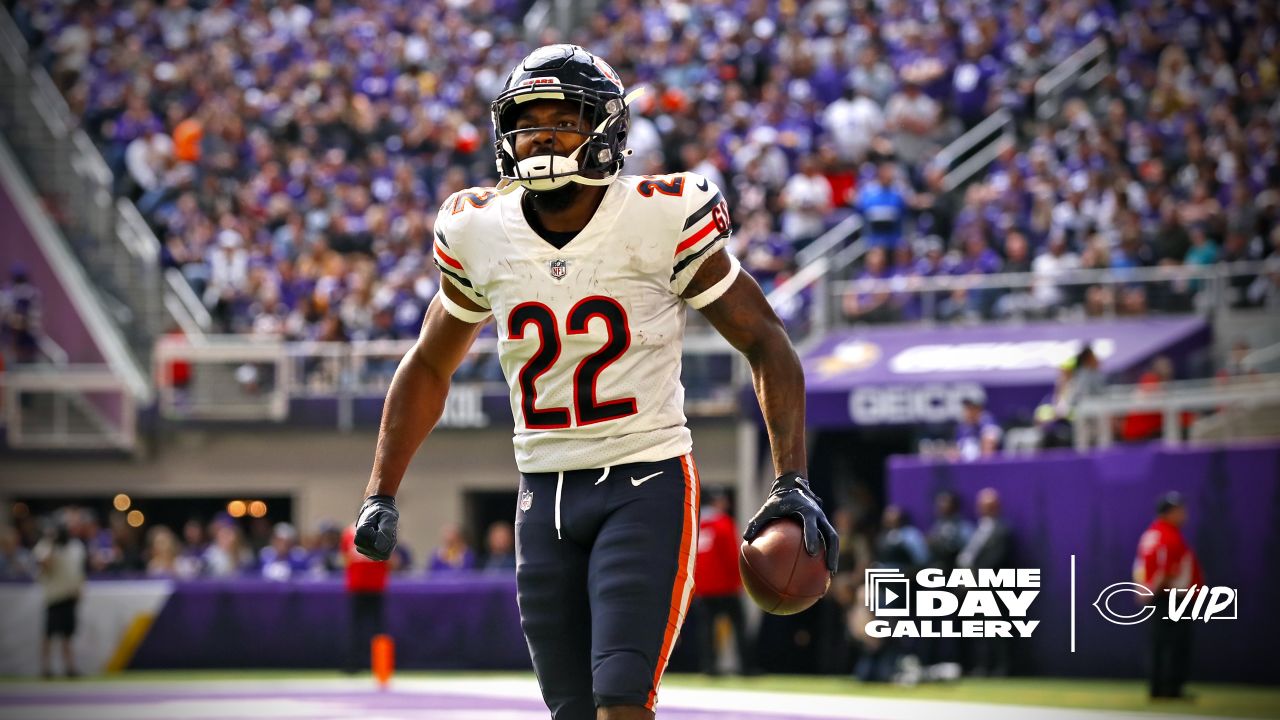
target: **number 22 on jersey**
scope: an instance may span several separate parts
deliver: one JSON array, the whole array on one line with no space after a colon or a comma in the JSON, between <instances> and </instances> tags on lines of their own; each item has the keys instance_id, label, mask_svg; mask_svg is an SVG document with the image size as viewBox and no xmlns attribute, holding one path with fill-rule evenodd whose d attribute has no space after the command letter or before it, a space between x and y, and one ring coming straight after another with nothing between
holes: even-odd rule
<instances>
[{"instance_id":1,"label":"number 22 on jersey","mask_svg":"<svg viewBox=\"0 0 1280 720\"><path fill-rule=\"evenodd\" d=\"M573 390L573 419L581 426L622 418L637 413L635 397L601 401L597 398L596 385L603 370L624 354L630 345L630 333L625 310L615 299L602 296L591 296L576 303L566 317L566 333L570 335L586 334L592 320L603 320L608 331L608 339L603 346L580 361L574 371ZM535 325L540 343L532 357L522 367L518 376L521 392L521 409L526 427L535 430L563 429L571 427L570 409L564 407L538 408L536 383L539 378L554 367L561 355L561 342L557 318L550 307L537 302L524 302L511 311L508 321L508 337L513 340L524 340L527 325Z\"/></svg>"}]
</instances>

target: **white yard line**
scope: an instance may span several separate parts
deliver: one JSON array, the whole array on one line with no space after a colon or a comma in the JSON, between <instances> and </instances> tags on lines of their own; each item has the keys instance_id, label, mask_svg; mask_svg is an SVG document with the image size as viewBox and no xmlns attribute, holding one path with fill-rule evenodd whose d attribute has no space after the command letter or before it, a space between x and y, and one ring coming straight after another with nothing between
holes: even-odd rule
<instances>
[{"instance_id":1,"label":"white yard line","mask_svg":"<svg viewBox=\"0 0 1280 720\"><path fill-rule=\"evenodd\" d=\"M121 714L111 710L110 720L177 718L253 717L258 718L333 717L333 701L325 696L376 693L372 681L366 678L334 678L307 680L246 680L101 682L0 684L0 720L11 717L35 720L66 716L66 705L58 716L54 707L25 706L23 715L7 715L16 708L2 702L6 695L34 695L71 698L82 694L117 695L157 694L173 699L123 704ZM942 717L955 720L1219 720L1208 716L1104 710L1071 709L950 701L698 688L671 686L661 689L658 718L663 708L699 711L731 717L738 713L767 713L802 720L914 720L927 717ZM484 699L541 700L536 683L532 678L465 678L447 679L405 678L392 681L391 689L398 694L447 695ZM245 693L304 693L314 698L314 702L296 698L250 700L233 696ZM502 720L538 720L543 714L520 710L501 710ZM496 709L486 711L448 710L448 718L462 720L480 711L497 720ZM227 699L185 701L180 697L187 692L208 695L227 695ZM381 714L376 710L360 714L361 720L380 720ZM93 717L109 720L99 705ZM396 719L413 717L397 710Z\"/></svg>"}]
</instances>

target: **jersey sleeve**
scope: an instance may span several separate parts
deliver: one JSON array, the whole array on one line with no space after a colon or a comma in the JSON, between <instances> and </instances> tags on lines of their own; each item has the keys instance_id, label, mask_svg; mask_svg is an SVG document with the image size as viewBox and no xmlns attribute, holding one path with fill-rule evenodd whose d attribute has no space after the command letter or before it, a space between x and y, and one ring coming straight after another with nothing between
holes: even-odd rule
<instances>
[{"instance_id":1,"label":"jersey sleeve","mask_svg":"<svg viewBox=\"0 0 1280 720\"><path fill-rule=\"evenodd\" d=\"M675 246L671 279L673 289L678 295L683 293L703 262L726 244L731 232L731 224L727 205L718 187L702 176L692 173L686 173L685 186L686 190L684 216L678 242Z\"/></svg>"},{"instance_id":2,"label":"jersey sleeve","mask_svg":"<svg viewBox=\"0 0 1280 720\"><path fill-rule=\"evenodd\" d=\"M462 253L465 227L452 224L446 219L450 216L448 209L454 204L454 197L449 197L441 208L436 220L433 248L433 259L443 278L457 289L467 298L484 309L486 313L478 313L461 307L449 300L441 292L441 297L446 310L459 319L473 323L477 321L477 315L486 315L490 308L490 303L483 293L478 290L466 268Z\"/></svg>"}]
</instances>

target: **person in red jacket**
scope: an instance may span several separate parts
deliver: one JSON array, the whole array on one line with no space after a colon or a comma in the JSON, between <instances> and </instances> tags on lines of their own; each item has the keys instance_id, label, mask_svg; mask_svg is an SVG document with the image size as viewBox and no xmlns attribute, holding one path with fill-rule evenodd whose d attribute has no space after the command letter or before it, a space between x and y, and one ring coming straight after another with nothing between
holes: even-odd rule
<instances>
[{"instance_id":1,"label":"person in red jacket","mask_svg":"<svg viewBox=\"0 0 1280 720\"><path fill-rule=\"evenodd\" d=\"M371 640L375 634L382 633L384 600L391 568L388 563L371 560L355 550L354 541L355 523L344 529L341 542L342 554L345 561L346 588L350 603L350 637L344 671L350 673L370 667Z\"/></svg>"},{"instance_id":2,"label":"person in red jacket","mask_svg":"<svg viewBox=\"0 0 1280 720\"><path fill-rule=\"evenodd\" d=\"M738 564L740 536L732 517L731 500L723 490L709 489L703 493L708 502L701 508L697 558L695 566L694 608L691 613L700 619L696 624L698 657L704 673L715 675L719 673L715 627L720 617L728 617L739 658L739 670L745 674L751 673L750 650L741 595L742 587Z\"/></svg>"},{"instance_id":3,"label":"person in red jacket","mask_svg":"<svg viewBox=\"0 0 1280 720\"><path fill-rule=\"evenodd\" d=\"M1157 517L1141 537L1134 565L1134 580L1153 591L1152 602L1167 603L1167 590L1188 588L1205 585L1198 559L1180 531L1187 518L1187 511L1180 493L1170 492L1161 497L1157 505ZM1168 619L1158 608L1153 619L1150 666L1150 694L1152 698L1182 698L1191 658L1191 631L1194 623L1188 621L1176 622Z\"/></svg>"}]
</instances>

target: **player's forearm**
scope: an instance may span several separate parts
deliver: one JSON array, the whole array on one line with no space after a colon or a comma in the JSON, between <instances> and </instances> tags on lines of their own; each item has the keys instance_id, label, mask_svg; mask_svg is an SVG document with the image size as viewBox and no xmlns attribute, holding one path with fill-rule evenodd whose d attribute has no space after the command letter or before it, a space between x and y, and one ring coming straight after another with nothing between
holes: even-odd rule
<instances>
[{"instance_id":1,"label":"player's forearm","mask_svg":"<svg viewBox=\"0 0 1280 720\"><path fill-rule=\"evenodd\" d=\"M366 489L366 495L395 495L409 464L417 450L441 417L449 385L449 378L441 376L422 363L415 348L403 358L394 376L385 402L371 476Z\"/></svg>"},{"instance_id":2,"label":"player's forearm","mask_svg":"<svg viewBox=\"0 0 1280 720\"><path fill-rule=\"evenodd\" d=\"M754 390L764 416L776 474L791 472L807 475L807 456L805 438L805 412L804 379L801 363L784 332L778 327L777 336L758 343L745 353L752 369Z\"/></svg>"}]
</instances>

